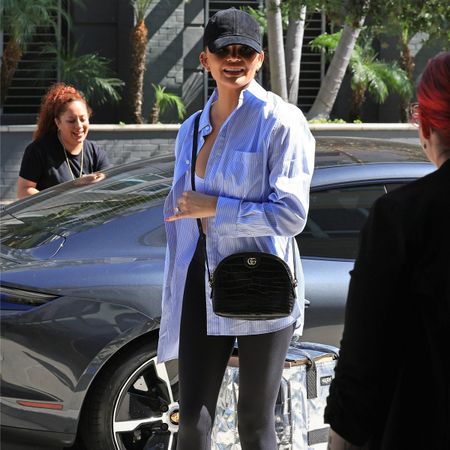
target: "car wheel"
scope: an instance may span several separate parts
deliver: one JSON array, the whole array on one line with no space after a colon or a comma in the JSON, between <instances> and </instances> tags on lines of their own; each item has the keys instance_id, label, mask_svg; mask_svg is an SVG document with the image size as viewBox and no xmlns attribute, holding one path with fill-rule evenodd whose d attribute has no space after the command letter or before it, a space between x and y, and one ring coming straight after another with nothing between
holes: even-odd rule
<instances>
[{"instance_id":1,"label":"car wheel","mask_svg":"<svg viewBox=\"0 0 450 450\"><path fill-rule=\"evenodd\" d=\"M178 395L177 370L173 365L157 364L155 346L147 344L130 351L125 350L102 374L100 379L96 381L82 417L81 431L84 442L88 450L175 450L179 415L177 399Z\"/></svg>"}]
</instances>

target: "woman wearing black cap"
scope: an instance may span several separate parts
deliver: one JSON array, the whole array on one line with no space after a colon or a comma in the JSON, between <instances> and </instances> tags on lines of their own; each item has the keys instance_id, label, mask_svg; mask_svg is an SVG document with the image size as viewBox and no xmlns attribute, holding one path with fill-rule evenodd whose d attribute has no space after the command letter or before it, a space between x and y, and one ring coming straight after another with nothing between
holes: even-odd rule
<instances>
[{"instance_id":1,"label":"woman wearing black cap","mask_svg":"<svg viewBox=\"0 0 450 450\"><path fill-rule=\"evenodd\" d=\"M164 211L168 244L167 248L158 357L159 362L179 358L180 422L177 450L206 450L211 448L210 437L218 394L225 369L237 338L240 366L238 417L240 442L243 450L273 450L277 447L274 418L274 407L279 388L285 357L294 329L300 332L303 326L304 294L303 276L298 252L291 238L301 232L305 224L308 210L309 189L313 168L315 143L303 115L299 109L262 88L254 79L264 60L259 27L251 16L240 10L229 9L217 12L207 24L204 34L204 49L200 55L201 65L214 77L217 87L199 117L197 155L195 167L195 192L191 188L191 155L195 114L183 123L178 134L176 146L176 163L172 189L166 200ZM297 271L297 301L290 316L272 320L243 320L221 317L213 313L210 297L210 287L205 281L205 256L196 221L201 218L206 236L206 252L211 272L227 255L245 251L261 251L277 255Z\"/></svg>"}]
</instances>

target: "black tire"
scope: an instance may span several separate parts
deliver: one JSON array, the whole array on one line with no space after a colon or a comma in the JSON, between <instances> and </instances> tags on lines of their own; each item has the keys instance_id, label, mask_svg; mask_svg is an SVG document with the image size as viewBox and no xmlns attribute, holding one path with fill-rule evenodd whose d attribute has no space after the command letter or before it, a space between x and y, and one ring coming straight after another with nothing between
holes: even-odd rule
<instances>
[{"instance_id":1,"label":"black tire","mask_svg":"<svg viewBox=\"0 0 450 450\"><path fill-rule=\"evenodd\" d=\"M93 386L84 408L81 423L81 435L87 450L175 450L178 425L178 382L176 364L156 365L156 342L141 342L130 348L123 349L103 371Z\"/></svg>"}]
</instances>

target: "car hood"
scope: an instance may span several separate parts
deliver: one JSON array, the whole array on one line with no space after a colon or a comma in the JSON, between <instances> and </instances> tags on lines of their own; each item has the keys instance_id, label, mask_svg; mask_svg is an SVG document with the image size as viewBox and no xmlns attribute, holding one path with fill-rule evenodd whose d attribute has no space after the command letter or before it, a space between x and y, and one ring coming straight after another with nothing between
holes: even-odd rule
<instances>
[{"instance_id":1,"label":"car hood","mask_svg":"<svg viewBox=\"0 0 450 450\"><path fill-rule=\"evenodd\" d=\"M64 244L65 238L45 228L35 226L33 223L26 223L3 211L1 217L0 240L1 264L2 268L6 266L9 268L16 264L21 264L36 260L45 260L55 256Z\"/></svg>"}]
</instances>

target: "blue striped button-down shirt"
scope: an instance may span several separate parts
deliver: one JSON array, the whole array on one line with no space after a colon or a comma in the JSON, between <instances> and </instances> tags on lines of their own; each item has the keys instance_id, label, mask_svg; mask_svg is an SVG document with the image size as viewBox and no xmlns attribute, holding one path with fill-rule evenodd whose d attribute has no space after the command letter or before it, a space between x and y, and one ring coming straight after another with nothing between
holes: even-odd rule
<instances>
[{"instance_id":1,"label":"blue striped button-down shirt","mask_svg":"<svg viewBox=\"0 0 450 450\"><path fill-rule=\"evenodd\" d=\"M303 326L304 294L303 275L298 251L293 255L290 237L297 235L305 226L308 211L310 183L313 171L315 143L303 114L298 108L281 100L278 96L264 89L255 80L241 93L238 105L223 124L216 139L208 160L204 182L204 192L218 197L216 216L208 219L206 237L209 264L212 272L222 259L233 253L244 251L260 251L272 253L282 258L293 268L293 258L296 258L297 278L299 282L296 305L290 317L264 321L249 321L219 317L212 312L209 284L205 283L206 294L207 330L209 335L244 335L268 333L282 329L297 321L300 333ZM195 219L183 219L166 223L167 244L158 358L161 362L178 357L178 344L182 303L187 270L195 250L199 235ZM190 190L190 175L194 115L185 121L180 128L176 142L176 159L172 189L165 202L164 215L169 216L173 214L177 199L183 191ZM199 126L198 149L202 148L206 136L211 132L210 109L217 96L216 91L209 100L201 114Z\"/></svg>"}]
</instances>

